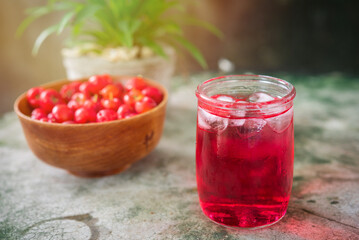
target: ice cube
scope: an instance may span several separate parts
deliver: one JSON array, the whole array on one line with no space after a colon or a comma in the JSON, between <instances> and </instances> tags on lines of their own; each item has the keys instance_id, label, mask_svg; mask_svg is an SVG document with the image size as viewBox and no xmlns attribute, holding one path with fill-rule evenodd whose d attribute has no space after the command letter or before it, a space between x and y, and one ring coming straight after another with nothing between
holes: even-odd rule
<instances>
[{"instance_id":1,"label":"ice cube","mask_svg":"<svg viewBox=\"0 0 359 240\"><path fill-rule=\"evenodd\" d=\"M210 113L209 113L200 107L198 107L198 126L203 129L206 130L220 134L227 128L228 124L228 119L217 116Z\"/></svg>"},{"instance_id":2,"label":"ice cube","mask_svg":"<svg viewBox=\"0 0 359 240\"><path fill-rule=\"evenodd\" d=\"M245 117L246 113L244 109L240 109L236 110L232 112L232 116L238 117L234 119L229 119L228 121L228 125L232 127L236 127L244 125L245 121L246 120L242 118Z\"/></svg>"},{"instance_id":3,"label":"ice cube","mask_svg":"<svg viewBox=\"0 0 359 240\"><path fill-rule=\"evenodd\" d=\"M258 103L262 102L266 102L276 99L268 94L260 92L256 92L252 94L247 98L248 103L249 102L254 102Z\"/></svg>"},{"instance_id":4,"label":"ice cube","mask_svg":"<svg viewBox=\"0 0 359 240\"><path fill-rule=\"evenodd\" d=\"M228 125L232 127L236 127L243 126L245 122L245 119L229 119L228 124Z\"/></svg>"},{"instance_id":5,"label":"ice cube","mask_svg":"<svg viewBox=\"0 0 359 240\"><path fill-rule=\"evenodd\" d=\"M249 118L244 120L243 125L237 128L237 132L240 137L243 138L247 138L252 137L260 133L263 128L266 124L266 121L262 119L258 118Z\"/></svg>"},{"instance_id":6,"label":"ice cube","mask_svg":"<svg viewBox=\"0 0 359 240\"><path fill-rule=\"evenodd\" d=\"M269 118L267 120L268 125L272 128L275 132L280 133L286 130L291 123L292 122L293 112L293 107L291 107L288 111L282 114L275 117Z\"/></svg>"},{"instance_id":7,"label":"ice cube","mask_svg":"<svg viewBox=\"0 0 359 240\"><path fill-rule=\"evenodd\" d=\"M221 101L230 102L234 102L237 100L231 96L227 95L216 95L211 97Z\"/></svg>"}]
</instances>

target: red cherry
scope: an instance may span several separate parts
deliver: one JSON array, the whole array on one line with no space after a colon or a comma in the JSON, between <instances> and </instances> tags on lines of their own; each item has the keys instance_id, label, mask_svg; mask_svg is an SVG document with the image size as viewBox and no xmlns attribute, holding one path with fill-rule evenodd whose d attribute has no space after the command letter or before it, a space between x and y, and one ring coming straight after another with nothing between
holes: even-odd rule
<instances>
[{"instance_id":1,"label":"red cherry","mask_svg":"<svg viewBox=\"0 0 359 240\"><path fill-rule=\"evenodd\" d=\"M72 100L70 100L67 104L67 105L70 109L74 111L80 107L76 101Z\"/></svg>"},{"instance_id":2,"label":"red cherry","mask_svg":"<svg viewBox=\"0 0 359 240\"><path fill-rule=\"evenodd\" d=\"M117 111L119 107L122 103L120 99L118 98L115 98L111 99L103 99L102 98L101 103L103 107L103 108L107 109L111 109L115 111Z\"/></svg>"},{"instance_id":3,"label":"red cherry","mask_svg":"<svg viewBox=\"0 0 359 240\"><path fill-rule=\"evenodd\" d=\"M31 118L43 121L67 124L110 121L118 119L128 118L150 110L163 100L163 94L158 88L149 86L142 77L135 77L128 80L123 86L121 82L113 82L112 78L108 75L96 75L91 77L85 82L78 81L69 83L62 86L59 92L53 89L44 89L40 87L30 89L27 93L27 99L30 106L34 109L31 114Z\"/></svg>"},{"instance_id":4,"label":"red cherry","mask_svg":"<svg viewBox=\"0 0 359 240\"><path fill-rule=\"evenodd\" d=\"M75 122L78 123L96 122L97 118L96 117L96 111L93 109L82 107L75 111L74 118Z\"/></svg>"},{"instance_id":5,"label":"red cherry","mask_svg":"<svg viewBox=\"0 0 359 240\"><path fill-rule=\"evenodd\" d=\"M96 113L102 109L103 109L103 106L102 106L100 101L98 101L96 102L91 99L92 100L89 99L85 100L85 101L83 105L83 107L90 109L93 109Z\"/></svg>"},{"instance_id":6,"label":"red cherry","mask_svg":"<svg viewBox=\"0 0 359 240\"><path fill-rule=\"evenodd\" d=\"M41 120L43 118L47 118L47 114L43 109L39 108L35 108L31 113L31 118L37 120Z\"/></svg>"},{"instance_id":7,"label":"red cherry","mask_svg":"<svg viewBox=\"0 0 359 240\"><path fill-rule=\"evenodd\" d=\"M118 88L120 92L120 96L122 96L125 91L126 91L122 83L120 82L114 82L113 84Z\"/></svg>"},{"instance_id":8,"label":"red cherry","mask_svg":"<svg viewBox=\"0 0 359 240\"><path fill-rule=\"evenodd\" d=\"M128 92L128 93L123 96L123 99L124 103L134 108L135 104L135 102L142 100L144 96L143 95L140 91L136 89L133 89Z\"/></svg>"},{"instance_id":9,"label":"red cherry","mask_svg":"<svg viewBox=\"0 0 359 240\"><path fill-rule=\"evenodd\" d=\"M44 122L50 122L48 118L46 117L39 119L39 121Z\"/></svg>"},{"instance_id":10,"label":"red cherry","mask_svg":"<svg viewBox=\"0 0 359 240\"><path fill-rule=\"evenodd\" d=\"M74 94L79 91L79 87L81 84L81 82L77 81L67 84L62 86L60 90L60 94L64 100L69 101L73 95Z\"/></svg>"},{"instance_id":11,"label":"red cherry","mask_svg":"<svg viewBox=\"0 0 359 240\"><path fill-rule=\"evenodd\" d=\"M56 123L57 122L53 114L54 113L49 113L47 116L48 122L52 123Z\"/></svg>"},{"instance_id":12,"label":"red cherry","mask_svg":"<svg viewBox=\"0 0 359 240\"><path fill-rule=\"evenodd\" d=\"M141 90L147 87L147 84L143 78L138 76L139 77L135 77L128 80L125 84L125 88L128 90L134 89Z\"/></svg>"},{"instance_id":13,"label":"red cherry","mask_svg":"<svg viewBox=\"0 0 359 240\"><path fill-rule=\"evenodd\" d=\"M158 104L162 101L163 97L163 93L157 88L153 87L147 87L145 88L140 92L143 94L143 95L151 98Z\"/></svg>"},{"instance_id":14,"label":"red cherry","mask_svg":"<svg viewBox=\"0 0 359 240\"><path fill-rule=\"evenodd\" d=\"M57 104L59 105L55 105L52 110L52 113L57 122L62 123L62 122L71 121L73 120L74 114L72 110L65 104Z\"/></svg>"},{"instance_id":15,"label":"red cherry","mask_svg":"<svg viewBox=\"0 0 359 240\"><path fill-rule=\"evenodd\" d=\"M103 98L110 98L108 99L120 97L120 92L119 88L115 85L114 84L110 84L101 89L100 94Z\"/></svg>"},{"instance_id":16,"label":"red cherry","mask_svg":"<svg viewBox=\"0 0 359 240\"><path fill-rule=\"evenodd\" d=\"M79 106L82 106L88 98L87 95L81 92L77 92L79 93L75 93L74 96L73 94L70 101L74 100Z\"/></svg>"},{"instance_id":17,"label":"red cherry","mask_svg":"<svg viewBox=\"0 0 359 240\"><path fill-rule=\"evenodd\" d=\"M58 104L64 103L64 101L61 96L56 90L52 89L47 89L43 91L42 91L40 95L40 107L47 112L51 112L53 107Z\"/></svg>"},{"instance_id":18,"label":"red cherry","mask_svg":"<svg viewBox=\"0 0 359 240\"><path fill-rule=\"evenodd\" d=\"M103 109L98 112L96 118L97 116L97 122L103 122L116 120L118 119L116 111L115 111L111 109Z\"/></svg>"},{"instance_id":19,"label":"red cherry","mask_svg":"<svg viewBox=\"0 0 359 240\"><path fill-rule=\"evenodd\" d=\"M122 119L126 117L126 115L131 114L129 113L134 113L132 108L128 105L127 104L123 104L118 108L117 112L119 120L120 119Z\"/></svg>"},{"instance_id":20,"label":"red cherry","mask_svg":"<svg viewBox=\"0 0 359 240\"><path fill-rule=\"evenodd\" d=\"M135 105L135 109L137 113L143 113L148 111L157 106L156 102L151 98L146 96L141 100L136 102Z\"/></svg>"},{"instance_id":21,"label":"red cherry","mask_svg":"<svg viewBox=\"0 0 359 240\"><path fill-rule=\"evenodd\" d=\"M40 87L35 87L28 90L26 95L28 103L34 108L38 108L40 105L40 95L41 93L44 89Z\"/></svg>"},{"instance_id":22,"label":"red cherry","mask_svg":"<svg viewBox=\"0 0 359 240\"><path fill-rule=\"evenodd\" d=\"M79 91L87 96L91 96L93 94L97 94L98 92L95 86L89 82L83 82L79 87Z\"/></svg>"},{"instance_id":23,"label":"red cherry","mask_svg":"<svg viewBox=\"0 0 359 240\"><path fill-rule=\"evenodd\" d=\"M101 89L105 87L107 85L112 83L112 79L109 75L105 74L103 75L95 75L90 77L88 81L90 83L93 85L95 92L95 93L99 93Z\"/></svg>"}]
</instances>

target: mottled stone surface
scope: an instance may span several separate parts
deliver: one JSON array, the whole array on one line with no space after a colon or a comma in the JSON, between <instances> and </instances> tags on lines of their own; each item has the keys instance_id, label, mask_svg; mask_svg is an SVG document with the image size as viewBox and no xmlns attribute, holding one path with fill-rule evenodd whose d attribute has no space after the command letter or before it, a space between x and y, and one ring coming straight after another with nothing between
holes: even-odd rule
<instances>
[{"instance_id":1,"label":"mottled stone surface","mask_svg":"<svg viewBox=\"0 0 359 240\"><path fill-rule=\"evenodd\" d=\"M359 78L346 78L338 74L310 77L278 76L293 82L298 91L295 101L295 158L294 181L292 195L287 214L280 222L268 228L253 231L228 229L212 223L202 214L198 201L195 174L195 146L196 100L194 94L195 86L201 81L209 78L210 74L201 74L192 77L191 82L174 86L171 96L163 138L155 151L126 171L118 175L97 179L84 179L75 177L62 170L47 165L37 159L28 148L19 123L14 113L7 114L0 120L0 239L92 239L239 239L359 239Z\"/></svg>"}]
</instances>

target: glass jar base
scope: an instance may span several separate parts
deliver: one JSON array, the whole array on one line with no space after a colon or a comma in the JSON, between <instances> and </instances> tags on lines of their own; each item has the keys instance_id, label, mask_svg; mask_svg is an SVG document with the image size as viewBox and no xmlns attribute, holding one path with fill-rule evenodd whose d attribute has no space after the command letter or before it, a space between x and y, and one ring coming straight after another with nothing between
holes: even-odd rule
<instances>
[{"instance_id":1,"label":"glass jar base","mask_svg":"<svg viewBox=\"0 0 359 240\"><path fill-rule=\"evenodd\" d=\"M285 214L278 219L273 222L266 224L258 226L250 227L245 227L237 226L227 225L223 223L218 222L212 219L204 213L203 213L210 221L214 223L223 227L230 228L228 229L241 230L255 230L264 228L269 227L277 223L283 219L285 215Z\"/></svg>"},{"instance_id":2,"label":"glass jar base","mask_svg":"<svg viewBox=\"0 0 359 240\"><path fill-rule=\"evenodd\" d=\"M277 222L284 217L287 210L288 201L283 202L275 204L267 205L255 205L233 204L228 204L208 203L200 202L201 207L204 214L212 221L220 225L231 228L248 229L255 229L264 227L269 226Z\"/></svg>"}]
</instances>

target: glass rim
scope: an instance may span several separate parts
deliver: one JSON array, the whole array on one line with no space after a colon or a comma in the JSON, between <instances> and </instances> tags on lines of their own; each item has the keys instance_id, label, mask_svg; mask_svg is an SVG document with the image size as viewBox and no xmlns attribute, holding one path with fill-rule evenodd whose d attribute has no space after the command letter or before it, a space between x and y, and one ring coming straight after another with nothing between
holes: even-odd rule
<instances>
[{"instance_id":1,"label":"glass rim","mask_svg":"<svg viewBox=\"0 0 359 240\"><path fill-rule=\"evenodd\" d=\"M287 103L292 102L296 95L296 91L294 86L289 82L279 78L264 75L244 74L240 74L236 75L229 75L221 76L209 79L205 81L198 85L196 91L195 91L197 98L207 104L217 108L227 109L227 110L244 108L244 105L247 110L252 109L258 109L258 106L261 106L261 108L269 108L279 106ZM229 102L217 99L212 98L208 96L203 93L203 89L207 84L217 80L239 80L260 81L261 79L266 80L270 80L273 82L277 82L288 87L289 91L287 94L280 98L277 98L273 100L262 102L231 102L230 107L228 104ZM237 78L247 78L245 79L235 79ZM257 79L250 79L252 78L259 78Z\"/></svg>"}]
</instances>

